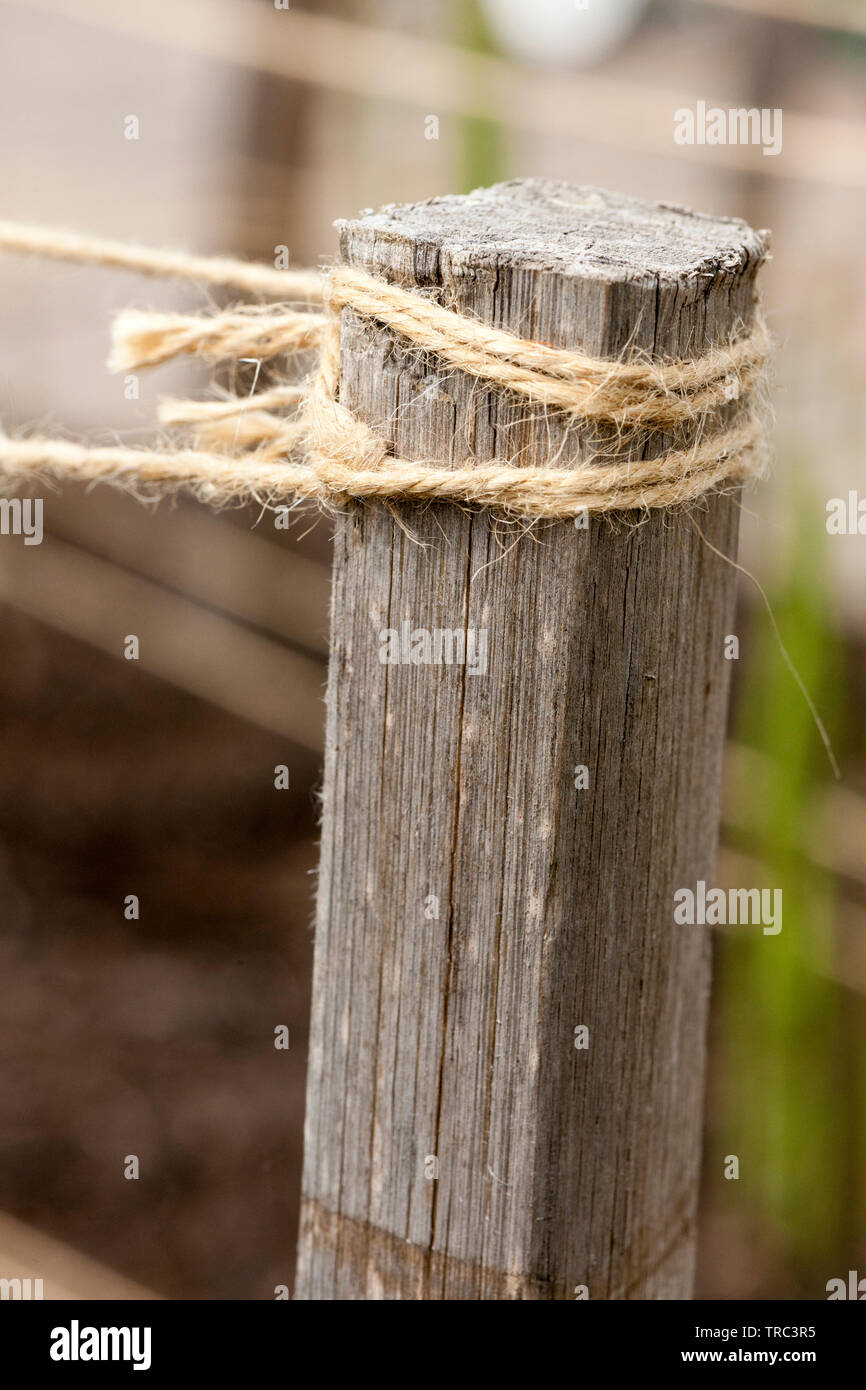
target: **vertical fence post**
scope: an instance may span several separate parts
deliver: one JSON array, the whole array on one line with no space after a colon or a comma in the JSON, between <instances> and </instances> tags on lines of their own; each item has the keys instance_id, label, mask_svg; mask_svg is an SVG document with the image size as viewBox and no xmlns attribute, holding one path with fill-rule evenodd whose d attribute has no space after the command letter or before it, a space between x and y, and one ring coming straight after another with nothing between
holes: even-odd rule
<instances>
[{"instance_id":1,"label":"vertical fence post","mask_svg":"<svg viewBox=\"0 0 866 1390\"><path fill-rule=\"evenodd\" d=\"M674 925L674 890L713 878L728 678L723 642L732 625L735 575L682 513L543 526L533 534L451 505L351 507L336 522L325 782L297 1297L312 1299L529 1299L690 1297L693 1273L710 949L706 928ZM341 226L342 259L522 336L605 357L633 344L657 356L699 354L751 319L764 238L743 224L533 179L364 216ZM404 347L390 332L343 311L340 397L406 458L553 460L573 457L578 435ZM697 520L704 538L725 555L735 556L738 512L733 497L714 495ZM466 633L465 661L427 663L423 633Z\"/></svg>"}]
</instances>

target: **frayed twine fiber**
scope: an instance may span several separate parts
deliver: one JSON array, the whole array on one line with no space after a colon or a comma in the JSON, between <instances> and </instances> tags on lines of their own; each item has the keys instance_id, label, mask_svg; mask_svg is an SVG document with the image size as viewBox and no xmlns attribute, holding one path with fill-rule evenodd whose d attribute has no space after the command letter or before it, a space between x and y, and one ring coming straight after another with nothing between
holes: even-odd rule
<instances>
[{"instance_id":1,"label":"frayed twine fiber","mask_svg":"<svg viewBox=\"0 0 866 1390\"><path fill-rule=\"evenodd\" d=\"M211 362L318 353L318 366L303 384L276 384L245 399L163 402L161 423L193 428L196 447L158 450L89 447L54 439L0 439L0 469L14 479L43 473L160 492L184 488L214 505L248 499L335 508L347 499L448 501L532 519L677 506L694 501L722 485L736 486L764 470L765 432L757 402L771 343L760 314L749 332L694 359L667 361L596 359L517 337L441 307L428 297L343 266L321 276L314 272L284 272L238 262L187 257L0 223L0 248L199 279L275 294L280 283L286 299L301 293L325 312L261 305L241 306L202 317L126 310L115 320L110 368L127 371L189 353ZM642 431L688 438L687 444L653 459L578 463L570 467L519 466L507 460L468 461L454 468L390 456L383 441L339 401L340 327L343 308L387 328L412 348L542 411L558 411L569 421L600 425L629 440ZM289 406L294 415L274 414Z\"/></svg>"},{"instance_id":2,"label":"frayed twine fiber","mask_svg":"<svg viewBox=\"0 0 866 1390\"><path fill-rule=\"evenodd\" d=\"M204 318L178 314L124 310L115 320L112 350L107 365L111 371L128 371L138 367L157 365L184 354L195 355L211 363L244 357L265 359L307 351L318 347L326 321L323 315L250 306Z\"/></svg>"}]
</instances>

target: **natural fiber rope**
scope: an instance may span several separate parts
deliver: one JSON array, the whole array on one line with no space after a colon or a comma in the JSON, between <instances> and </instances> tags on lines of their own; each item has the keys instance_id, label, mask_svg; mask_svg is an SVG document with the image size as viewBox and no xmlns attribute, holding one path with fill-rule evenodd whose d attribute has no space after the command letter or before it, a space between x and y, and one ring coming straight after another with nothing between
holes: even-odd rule
<instances>
[{"instance_id":1,"label":"natural fiber rope","mask_svg":"<svg viewBox=\"0 0 866 1390\"><path fill-rule=\"evenodd\" d=\"M161 423L169 425L195 424L206 421L211 422L233 419L247 410L250 404L249 398L231 397L223 401L175 400L169 399L161 402L158 411L158 416ZM254 399L255 408L261 412L301 403L306 393L306 388L302 386L284 386L256 393Z\"/></svg>"},{"instance_id":2,"label":"natural fiber rope","mask_svg":"<svg viewBox=\"0 0 866 1390\"><path fill-rule=\"evenodd\" d=\"M37 255L41 257L122 269L153 276L180 279L240 289L252 294L260 294L286 301L305 300L316 303L322 299L321 277L315 270L278 270L269 266L222 257L200 257L181 252L162 251L75 233L4 221L0 221L0 251Z\"/></svg>"},{"instance_id":3,"label":"natural fiber rope","mask_svg":"<svg viewBox=\"0 0 866 1390\"><path fill-rule=\"evenodd\" d=\"M114 345L107 364L111 371L128 371L137 367L157 365L181 354L195 355L212 362L244 357L267 358L315 349L319 344L326 321L323 315L250 306L205 318L170 313L162 314L125 310L115 320Z\"/></svg>"},{"instance_id":4,"label":"natural fiber rope","mask_svg":"<svg viewBox=\"0 0 866 1390\"><path fill-rule=\"evenodd\" d=\"M771 344L760 316L747 334L696 359L663 362L596 359L513 336L442 307L430 298L347 267L330 272L314 299L324 300L324 314L248 305L204 317L124 311L115 323L110 366L127 371L190 352L209 361L319 352L318 368L304 387L278 385L244 400L166 403L159 412L164 423L192 425L199 448L164 451L84 447L59 439L0 439L0 468L13 477L48 471L57 475L162 490L184 487L214 504L244 498L337 506L346 498L442 500L533 518L565 518L584 511L596 513L673 506L691 502L723 484L736 485L761 471L765 452L762 422L746 405L758 386ZM520 466L509 460L468 461L454 468L390 456L383 441L339 401L341 310L389 328L412 348L544 411L562 412L566 419L604 426L633 445L637 431L687 438L689 442L654 459L578 463L568 468ZM52 234L0 224L0 246L152 271L166 256L133 249L127 259L115 244L54 239ZM266 272L266 281L289 273L237 264L241 269ZM188 258L189 278L201 278L199 258ZM172 274L182 274L183 257L171 252ZM732 400L740 403L732 423L722 413ZM285 405L299 407L293 417L272 414Z\"/></svg>"},{"instance_id":5,"label":"natural fiber rope","mask_svg":"<svg viewBox=\"0 0 866 1390\"><path fill-rule=\"evenodd\" d=\"M592 420L613 422L621 426L648 424L672 426L724 405L731 378L737 378L740 392L750 389L769 355L769 338L761 320L749 335L727 347L714 349L702 358L665 364L620 362L596 359L516 337L438 306L435 302L349 267L332 271L329 301L332 311L347 307L361 316L387 325L421 350L435 354L453 367L520 395L542 407L558 409Z\"/></svg>"}]
</instances>

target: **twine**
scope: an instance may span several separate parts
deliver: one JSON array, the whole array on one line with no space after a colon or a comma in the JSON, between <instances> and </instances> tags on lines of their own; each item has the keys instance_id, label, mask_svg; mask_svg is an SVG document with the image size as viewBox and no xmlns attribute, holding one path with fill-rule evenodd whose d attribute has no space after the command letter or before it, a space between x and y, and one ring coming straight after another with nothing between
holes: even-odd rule
<instances>
[{"instance_id":1,"label":"twine","mask_svg":"<svg viewBox=\"0 0 866 1390\"><path fill-rule=\"evenodd\" d=\"M243 290L251 294L261 294L283 300L306 300L320 303L322 296L321 278L316 270L280 270L264 265L223 257L197 257L184 252L163 251L76 233L0 220L0 251L37 255L41 257L121 269L163 278L176 278Z\"/></svg>"},{"instance_id":2,"label":"twine","mask_svg":"<svg viewBox=\"0 0 866 1390\"><path fill-rule=\"evenodd\" d=\"M192 428L194 448L163 449L92 448L62 440L0 438L0 468L11 479L47 473L157 492L184 488L214 505L244 500L339 507L346 499L447 501L533 519L675 506L696 501L715 488L739 485L762 471L767 456L759 387L772 344L759 313L749 332L694 359L668 361L599 359L523 339L447 309L430 298L351 268L339 267L320 277L316 272L283 272L239 262L210 261L0 223L0 248L256 288L273 295L278 279L285 290L321 304L324 312L249 304L203 316L124 311L114 323L110 368L128 371L190 353L211 362L318 353L318 364L307 382L271 385L246 399L164 402L159 411L162 424ZM680 446L651 459L585 460L569 467L519 466L509 459L467 460L455 467L391 456L384 441L339 401L341 321L344 310L389 329L405 346L543 413L556 412L567 423L601 426L635 455L655 436L675 439Z\"/></svg>"}]
</instances>

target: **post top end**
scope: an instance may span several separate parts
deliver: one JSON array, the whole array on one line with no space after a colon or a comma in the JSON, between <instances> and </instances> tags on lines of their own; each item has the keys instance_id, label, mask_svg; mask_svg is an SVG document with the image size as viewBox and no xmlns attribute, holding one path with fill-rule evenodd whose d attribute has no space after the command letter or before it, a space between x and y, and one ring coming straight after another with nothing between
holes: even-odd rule
<instances>
[{"instance_id":1,"label":"post top end","mask_svg":"<svg viewBox=\"0 0 866 1390\"><path fill-rule=\"evenodd\" d=\"M417 272L420 260L428 263L432 277L440 254L445 254L454 269L490 268L498 264L564 276L614 282L650 276L666 280L691 278L702 273L741 272L750 261L754 270L766 258L770 233L754 230L742 220L699 213L668 204L648 202L619 193L542 178L512 179L465 195L438 196L413 204L394 204L337 223L344 249L349 232L356 245L368 235L380 246L391 240L413 247Z\"/></svg>"}]
</instances>

